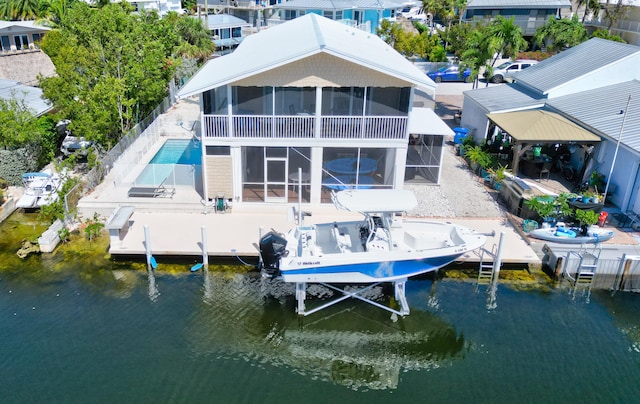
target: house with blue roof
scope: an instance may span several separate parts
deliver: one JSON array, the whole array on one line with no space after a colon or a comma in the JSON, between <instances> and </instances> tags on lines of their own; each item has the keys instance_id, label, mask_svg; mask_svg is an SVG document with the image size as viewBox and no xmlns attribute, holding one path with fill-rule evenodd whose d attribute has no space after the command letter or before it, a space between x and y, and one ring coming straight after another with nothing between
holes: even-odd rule
<instances>
[{"instance_id":1,"label":"house with blue roof","mask_svg":"<svg viewBox=\"0 0 640 404\"><path fill-rule=\"evenodd\" d=\"M559 144L567 146L571 156L571 163L581 175L576 180L585 179L594 170L606 176L612 186L611 200L624 211L640 212L640 68L640 47L596 38L594 38L551 57L517 74L514 83L465 91L461 125L475 129L474 136L478 142L495 141L496 134L505 135L513 147L512 167L518 172L521 161L525 160L533 146L546 145L552 147Z\"/></svg>"},{"instance_id":2,"label":"house with blue roof","mask_svg":"<svg viewBox=\"0 0 640 404\"><path fill-rule=\"evenodd\" d=\"M315 14L311 13L247 37L233 53L208 61L179 92L179 98L198 97L201 111L202 172L204 195L210 201L222 194L236 205L250 203L275 204L297 202L299 197L307 204L331 203L331 190L372 188L383 189L402 189L406 182L439 183L445 138L454 134L433 111L436 84L421 71L377 36Z\"/></svg>"}]
</instances>

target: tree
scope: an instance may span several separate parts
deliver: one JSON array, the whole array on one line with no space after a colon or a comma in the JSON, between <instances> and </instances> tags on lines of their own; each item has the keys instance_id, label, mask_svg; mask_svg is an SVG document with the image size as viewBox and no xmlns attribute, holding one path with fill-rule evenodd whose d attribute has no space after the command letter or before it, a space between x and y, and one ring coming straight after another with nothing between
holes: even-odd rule
<instances>
[{"instance_id":1,"label":"tree","mask_svg":"<svg viewBox=\"0 0 640 404\"><path fill-rule=\"evenodd\" d=\"M584 42L587 38L587 32L583 25L579 21L578 17L575 13L571 19L557 19L551 16L544 26L537 29L533 38L534 42L539 45L546 45L549 51L557 52L567 47L571 47Z\"/></svg>"},{"instance_id":2,"label":"tree","mask_svg":"<svg viewBox=\"0 0 640 404\"><path fill-rule=\"evenodd\" d=\"M37 124L37 120L32 111L28 107L23 99L18 96L14 93L10 100L0 99L0 147L6 149L13 149L23 146L28 143L39 141L40 132Z\"/></svg>"},{"instance_id":3,"label":"tree","mask_svg":"<svg viewBox=\"0 0 640 404\"><path fill-rule=\"evenodd\" d=\"M616 25L617 21L626 17L630 10L631 5L625 4L625 0L618 0L614 3L611 3L611 0L606 0L606 3L603 8L605 18L608 22L607 28L610 34L612 26Z\"/></svg>"},{"instance_id":4,"label":"tree","mask_svg":"<svg viewBox=\"0 0 640 404\"><path fill-rule=\"evenodd\" d=\"M598 29L591 34L591 38L600 38L618 42L622 43L626 43L625 39L624 41L620 36L615 35L611 35L608 30L602 29Z\"/></svg>"},{"instance_id":5,"label":"tree","mask_svg":"<svg viewBox=\"0 0 640 404\"><path fill-rule=\"evenodd\" d=\"M598 0L577 0L576 5L578 8L584 5L584 11L582 19L582 23L584 23L589 12L593 13L593 17L598 17L600 9L600 4Z\"/></svg>"},{"instance_id":6,"label":"tree","mask_svg":"<svg viewBox=\"0 0 640 404\"><path fill-rule=\"evenodd\" d=\"M473 88L477 88L479 83L478 81L480 72L482 69L486 69L488 61L492 58L494 52L489 46L489 42L487 39L485 29L481 27L471 32L467 39L465 49L461 55L461 68L471 68L471 76L474 80L473 84Z\"/></svg>"},{"instance_id":7,"label":"tree","mask_svg":"<svg viewBox=\"0 0 640 404\"><path fill-rule=\"evenodd\" d=\"M40 6L40 0L0 0L0 18L7 20L32 20L39 16Z\"/></svg>"},{"instance_id":8,"label":"tree","mask_svg":"<svg viewBox=\"0 0 640 404\"><path fill-rule=\"evenodd\" d=\"M487 46L489 51L493 51L493 59L490 66L493 66L499 57L516 57L519 51L526 49L527 43L522 34L522 30L514 21L514 17L507 19L501 16L497 16L497 18L489 23L485 29L485 40L489 42Z\"/></svg>"},{"instance_id":9,"label":"tree","mask_svg":"<svg viewBox=\"0 0 640 404\"><path fill-rule=\"evenodd\" d=\"M188 19L176 15L165 21L160 19L156 13L131 14L132 8L127 2L108 4L100 8L92 8L83 2L74 2L66 8L60 20L59 29L50 31L43 39L41 46L56 67L57 76L39 79L45 97L52 101L59 116L72 120L69 129L107 147L116 143L120 137L135 125L139 117L149 114L166 95L168 82L172 79L176 67L180 62L181 47L188 42L183 36L188 36L195 42L190 48L190 54L196 54L198 49L202 49L201 55L214 47L200 35L189 30L204 29L201 24L196 28L189 22L177 22L175 18Z\"/></svg>"}]
</instances>

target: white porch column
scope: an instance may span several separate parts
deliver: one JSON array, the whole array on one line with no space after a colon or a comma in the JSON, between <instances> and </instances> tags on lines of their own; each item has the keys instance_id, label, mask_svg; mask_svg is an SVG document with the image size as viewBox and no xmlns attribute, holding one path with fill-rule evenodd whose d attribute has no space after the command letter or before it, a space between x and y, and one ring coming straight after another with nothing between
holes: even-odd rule
<instances>
[{"instance_id":1,"label":"white porch column","mask_svg":"<svg viewBox=\"0 0 640 404\"><path fill-rule=\"evenodd\" d=\"M323 147L317 146L311 148L311 165L310 169L311 177L310 181L311 185L310 196L310 203L313 205L319 205L321 202L321 193L322 189L321 185L322 179L322 165Z\"/></svg>"},{"instance_id":2,"label":"white porch column","mask_svg":"<svg viewBox=\"0 0 640 404\"><path fill-rule=\"evenodd\" d=\"M406 166L406 161L408 144L405 144L404 147L395 148L395 165L396 169L394 173L395 179L393 186L393 188L399 190L403 189L404 183L404 178Z\"/></svg>"}]
</instances>

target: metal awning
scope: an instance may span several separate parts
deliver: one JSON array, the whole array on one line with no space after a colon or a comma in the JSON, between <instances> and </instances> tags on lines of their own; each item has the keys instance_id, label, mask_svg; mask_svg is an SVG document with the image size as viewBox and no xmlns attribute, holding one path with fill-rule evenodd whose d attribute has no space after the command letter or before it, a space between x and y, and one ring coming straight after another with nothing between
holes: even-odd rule
<instances>
[{"instance_id":1,"label":"metal awning","mask_svg":"<svg viewBox=\"0 0 640 404\"><path fill-rule=\"evenodd\" d=\"M513 154L512 167L513 174L517 175L520 158L530 148L534 145L548 143L556 144L561 143L575 143L584 144L600 142L601 138L558 114L547 110L538 109L523 111L487 114L488 118L512 137Z\"/></svg>"},{"instance_id":2,"label":"metal awning","mask_svg":"<svg viewBox=\"0 0 640 404\"><path fill-rule=\"evenodd\" d=\"M410 134L416 134L439 135L453 137L454 133L444 121L430 108L418 108L414 107L410 113L409 116L408 126Z\"/></svg>"}]
</instances>

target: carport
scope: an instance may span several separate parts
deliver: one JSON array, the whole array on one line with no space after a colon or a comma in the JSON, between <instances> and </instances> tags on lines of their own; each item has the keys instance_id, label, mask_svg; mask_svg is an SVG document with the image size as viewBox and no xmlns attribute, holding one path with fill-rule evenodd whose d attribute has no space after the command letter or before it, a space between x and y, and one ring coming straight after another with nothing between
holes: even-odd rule
<instances>
[{"instance_id":1,"label":"carport","mask_svg":"<svg viewBox=\"0 0 640 404\"><path fill-rule=\"evenodd\" d=\"M558 114L547 110L541 109L503 113L493 113L487 115L488 119L504 131L511 137L513 150L512 171L514 175L518 175L518 168L523 155L535 145L550 144L575 144L585 148L594 143L601 141L600 137L588 131Z\"/></svg>"}]
</instances>

